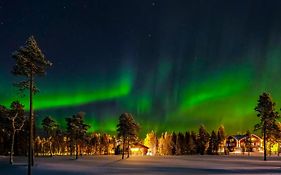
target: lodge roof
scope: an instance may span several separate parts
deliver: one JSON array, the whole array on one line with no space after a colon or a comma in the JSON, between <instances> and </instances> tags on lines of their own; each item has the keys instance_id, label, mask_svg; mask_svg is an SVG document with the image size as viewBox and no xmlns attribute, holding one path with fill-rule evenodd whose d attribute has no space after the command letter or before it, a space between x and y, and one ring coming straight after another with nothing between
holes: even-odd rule
<instances>
[{"instance_id":1,"label":"lodge roof","mask_svg":"<svg viewBox=\"0 0 281 175\"><path fill-rule=\"evenodd\" d=\"M237 135L231 135L228 137L232 137L239 141L240 140L245 138L246 136L246 134L242 135L243 134L239 134ZM260 137L254 134L252 134L250 135L259 139L262 139Z\"/></svg>"},{"instance_id":2,"label":"lodge roof","mask_svg":"<svg viewBox=\"0 0 281 175\"><path fill-rule=\"evenodd\" d=\"M139 143L135 143L135 145L134 143L132 147L137 148L143 148L148 149L150 148L144 145Z\"/></svg>"}]
</instances>

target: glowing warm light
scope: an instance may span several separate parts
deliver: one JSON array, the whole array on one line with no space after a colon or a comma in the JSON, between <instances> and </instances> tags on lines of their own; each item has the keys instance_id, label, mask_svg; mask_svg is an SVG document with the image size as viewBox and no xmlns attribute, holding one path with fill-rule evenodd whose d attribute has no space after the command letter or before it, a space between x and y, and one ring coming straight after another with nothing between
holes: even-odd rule
<instances>
[{"instance_id":1,"label":"glowing warm light","mask_svg":"<svg viewBox=\"0 0 281 175\"><path fill-rule=\"evenodd\" d=\"M140 150L140 148L131 148L129 149L133 152L139 152Z\"/></svg>"}]
</instances>

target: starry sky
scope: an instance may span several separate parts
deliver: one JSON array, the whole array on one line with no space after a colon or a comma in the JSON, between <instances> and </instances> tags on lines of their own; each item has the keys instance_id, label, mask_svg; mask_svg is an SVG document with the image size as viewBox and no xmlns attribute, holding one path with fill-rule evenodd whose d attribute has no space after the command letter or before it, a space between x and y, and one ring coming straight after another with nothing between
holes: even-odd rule
<instances>
[{"instance_id":1,"label":"starry sky","mask_svg":"<svg viewBox=\"0 0 281 175\"><path fill-rule=\"evenodd\" d=\"M81 111L86 111L86 122L91 125L91 131L115 132L119 115L123 112L131 112L140 124L142 133L153 130L159 133L163 131L176 131L197 130L200 124L204 124L209 130L218 128L221 124L225 125L226 131L233 134L251 129L259 121L254 110L259 95L265 91L271 93L279 109L281 105L281 49L281 1L275 0L118 0L57 0L39 1L35 0L23 1L0 0L0 104L8 105L14 100L19 100L26 105L28 111L28 96L21 98L12 84L20 79L10 74L15 61L10 57L12 53L22 45L30 35L34 35L40 47L47 58L53 62L53 67L49 69L46 76L36 78L40 91L35 97L34 105L38 124L47 114L52 116L64 127L64 118Z\"/></svg>"}]
</instances>

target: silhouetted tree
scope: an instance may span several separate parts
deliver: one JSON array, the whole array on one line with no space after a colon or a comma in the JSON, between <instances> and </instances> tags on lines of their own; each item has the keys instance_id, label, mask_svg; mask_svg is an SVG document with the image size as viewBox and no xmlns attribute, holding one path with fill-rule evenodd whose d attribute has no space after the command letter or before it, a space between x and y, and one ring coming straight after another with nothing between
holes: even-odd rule
<instances>
[{"instance_id":1,"label":"silhouetted tree","mask_svg":"<svg viewBox=\"0 0 281 175\"><path fill-rule=\"evenodd\" d=\"M54 131L54 136L53 134L54 139L53 140L52 147L56 148L56 152L60 155L62 151L63 151L62 146L64 142L64 138L65 134L61 128L60 129L58 124L56 128Z\"/></svg>"},{"instance_id":2,"label":"silhouetted tree","mask_svg":"<svg viewBox=\"0 0 281 175\"><path fill-rule=\"evenodd\" d=\"M54 139L55 135L55 134L59 134L60 133L56 133L57 128L58 130L58 125L55 120L52 119L51 116L47 116L47 117L43 119L41 124L43 128L47 135L47 139L49 140L49 147L51 157L52 155L52 140Z\"/></svg>"},{"instance_id":3,"label":"silhouetted tree","mask_svg":"<svg viewBox=\"0 0 281 175\"><path fill-rule=\"evenodd\" d=\"M260 123L256 124L255 126L255 130L259 130L260 129L262 131L264 140L264 159L266 162L266 144L267 140L272 133L273 135L275 128L276 130L276 121L279 117L278 111L277 113L275 110L275 104L272 99L269 93L262 93L264 94L260 95L257 106L256 106L255 110L258 114L257 115L260 119Z\"/></svg>"},{"instance_id":4,"label":"silhouetted tree","mask_svg":"<svg viewBox=\"0 0 281 175\"><path fill-rule=\"evenodd\" d=\"M1 140L0 146L1 150L0 153L4 155L5 155L9 152L10 148L10 146L6 143L9 143L10 139L10 130L11 130L9 126L10 126L9 124L10 122L7 117L8 111L8 109L4 106L0 105L0 137L0 142Z\"/></svg>"},{"instance_id":5,"label":"silhouetted tree","mask_svg":"<svg viewBox=\"0 0 281 175\"><path fill-rule=\"evenodd\" d=\"M35 121L33 113L33 94L36 90L36 87L34 81L35 76L39 75L43 75L46 73L46 69L52 65L52 63L45 58L45 57L38 46L36 41L34 37L32 36L27 39L27 40L24 46L19 48L18 50L14 52L12 56L15 60L16 64L13 68L12 72L14 75L27 77L26 78L26 79L17 84L17 87L22 91L26 89L29 89L30 105L30 116L29 123L30 127L29 132L29 146L28 169L28 174L31 174L31 163L33 166L33 144L34 146L33 139L33 128L35 125Z\"/></svg>"},{"instance_id":6,"label":"silhouetted tree","mask_svg":"<svg viewBox=\"0 0 281 175\"><path fill-rule=\"evenodd\" d=\"M207 153L212 155L213 154L217 154L218 149L218 145L217 142L218 144L218 139L216 134L215 131L212 131L211 136L209 141L209 145L207 151Z\"/></svg>"},{"instance_id":7,"label":"silhouetted tree","mask_svg":"<svg viewBox=\"0 0 281 175\"><path fill-rule=\"evenodd\" d=\"M245 148L248 153L248 157L250 154L251 151L252 153L252 143L251 136L252 136L249 130L247 130L245 140Z\"/></svg>"},{"instance_id":8,"label":"silhouetted tree","mask_svg":"<svg viewBox=\"0 0 281 175\"><path fill-rule=\"evenodd\" d=\"M110 139L108 134L102 134L101 137L101 152L102 150L103 154L108 155L109 151L108 149L109 145Z\"/></svg>"},{"instance_id":9,"label":"silhouetted tree","mask_svg":"<svg viewBox=\"0 0 281 175\"><path fill-rule=\"evenodd\" d=\"M124 159L125 145L127 142L127 147L128 153L127 157L129 157L129 152L130 152L129 148L130 142L136 140L139 129L139 126L135 121L132 115L133 114L127 113L122 113L119 118L119 122L117 126L117 134L118 138L122 139L123 148L122 153L122 159Z\"/></svg>"},{"instance_id":10,"label":"silhouetted tree","mask_svg":"<svg viewBox=\"0 0 281 175\"><path fill-rule=\"evenodd\" d=\"M94 153L97 154L98 154L98 151L99 153L100 154L102 153L100 152L99 151L100 149L99 150L100 144L100 139L99 134L95 133L92 135L91 141L92 147L93 145Z\"/></svg>"},{"instance_id":11,"label":"silhouetted tree","mask_svg":"<svg viewBox=\"0 0 281 175\"><path fill-rule=\"evenodd\" d=\"M67 131L70 138L71 146L72 148L74 142L75 144L75 158L78 159L78 147L79 141L82 142L83 142L84 139L86 134L89 127L90 126L84 123L84 119L85 113L83 112L76 113L78 114L71 116L73 117L66 118L67 126Z\"/></svg>"},{"instance_id":12,"label":"silhouetted tree","mask_svg":"<svg viewBox=\"0 0 281 175\"><path fill-rule=\"evenodd\" d=\"M183 154L186 155L188 154L188 144L190 137L191 137L189 132L187 130L184 135L184 148L183 146L184 151Z\"/></svg>"},{"instance_id":13,"label":"silhouetted tree","mask_svg":"<svg viewBox=\"0 0 281 175\"><path fill-rule=\"evenodd\" d=\"M184 136L180 131L177 136L176 147L176 153L177 155L181 155L184 154L184 145L185 147L184 140Z\"/></svg>"},{"instance_id":14,"label":"silhouetted tree","mask_svg":"<svg viewBox=\"0 0 281 175\"><path fill-rule=\"evenodd\" d=\"M195 154L196 152L196 146L194 142L194 139L192 137L191 132L186 132L185 135L185 139L184 137L185 141L185 154ZM196 138L196 135L195 136Z\"/></svg>"},{"instance_id":15,"label":"silhouetted tree","mask_svg":"<svg viewBox=\"0 0 281 175\"><path fill-rule=\"evenodd\" d=\"M173 148L172 143L173 143L172 140L172 134L171 134L167 132L163 133L162 132L161 136L158 141L158 147L159 151L158 151L160 155L172 155L172 146Z\"/></svg>"},{"instance_id":16,"label":"silhouetted tree","mask_svg":"<svg viewBox=\"0 0 281 175\"><path fill-rule=\"evenodd\" d=\"M146 134L146 137L144 141L144 145L148 147L149 147L149 152L153 155L155 155L157 151L157 147L158 143L156 142L158 142L156 134L154 131L150 131L152 132Z\"/></svg>"},{"instance_id":17,"label":"silhouetted tree","mask_svg":"<svg viewBox=\"0 0 281 175\"><path fill-rule=\"evenodd\" d=\"M218 130L217 137L218 138L217 143L218 150L222 151L223 150L226 154L225 142L225 138L226 138L225 134L225 130L223 125L221 125Z\"/></svg>"},{"instance_id":18,"label":"silhouetted tree","mask_svg":"<svg viewBox=\"0 0 281 175\"><path fill-rule=\"evenodd\" d=\"M13 159L15 140L15 136L17 131L21 131L22 130L25 123L24 108L24 106L17 101L15 101L11 103L10 109L8 109L3 106L0 109L3 115L6 117L9 124L7 123L5 124L9 125L6 131L10 133L11 133L11 142L10 153L10 157L9 161L11 165L13 163Z\"/></svg>"},{"instance_id":19,"label":"silhouetted tree","mask_svg":"<svg viewBox=\"0 0 281 175\"><path fill-rule=\"evenodd\" d=\"M191 139L189 144L191 149L191 154L199 153L198 144L198 138L195 132L193 131L191 131Z\"/></svg>"},{"instance_id":20,"label":"silhouetted tree","mask_svg":"<svg viewBox=\"0 0 281 175\"><path fill-rule=\"evenodd\" d=\"M176 153L176 148L177 136L174 131L172 134L172 148L171 152L172 150L172 155L175 155Z\"/></svg>"},{"instance_id":21,"label":"silhouetted tree","mask_svg":"<svg viewBox=\"0 0 281 175\"><path fill-rule=\"evenodd\" d=\"M204 155L206 149L208 145L209 139L209 134L203 125L201 125L199 129L198 140L197 144L198 146L199 153L202 155Z\"/></svg>"}]
</instances>

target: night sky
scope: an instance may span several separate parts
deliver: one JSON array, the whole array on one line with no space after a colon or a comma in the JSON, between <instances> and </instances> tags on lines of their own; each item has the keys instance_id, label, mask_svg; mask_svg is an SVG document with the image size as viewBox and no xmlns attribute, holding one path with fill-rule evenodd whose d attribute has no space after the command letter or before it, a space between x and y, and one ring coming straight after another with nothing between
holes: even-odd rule
<instances>
[{"instance_id":1,"label":"night sky","mask_svg":"<svg viewBox=\"0 0 281 175\"><path fill-rule=\"evenodd\" d=\"M20 98L17 91L13 86L13 82L19 80L10 73L15 62L11 57L12 52L21 47L30 35L34 35L45 56L54 63L45 77L38 77L40 91L35 98L35 112L37 116L37 124L41 123L42 118L48 115L52 116L64 126L64 118L81 111L86 111L86 121L92 126L90 131L99 131L110 132L115 131L118 118L122 112L130 112L141 125L142 133L152 130L159 132L166 130L175 131L197 130L200 124L203 124L210 130L224 124L227 132L231 134L252 129L258 121L254 110L259 95L264 91L271 92L279 110L281 102L281 1L277 0L154 0L76 0L20 1L0 0L0 104L8 105L14 100L18 99L24 103L28 110L28 96Z\"/></svg>"}]
</instances>

